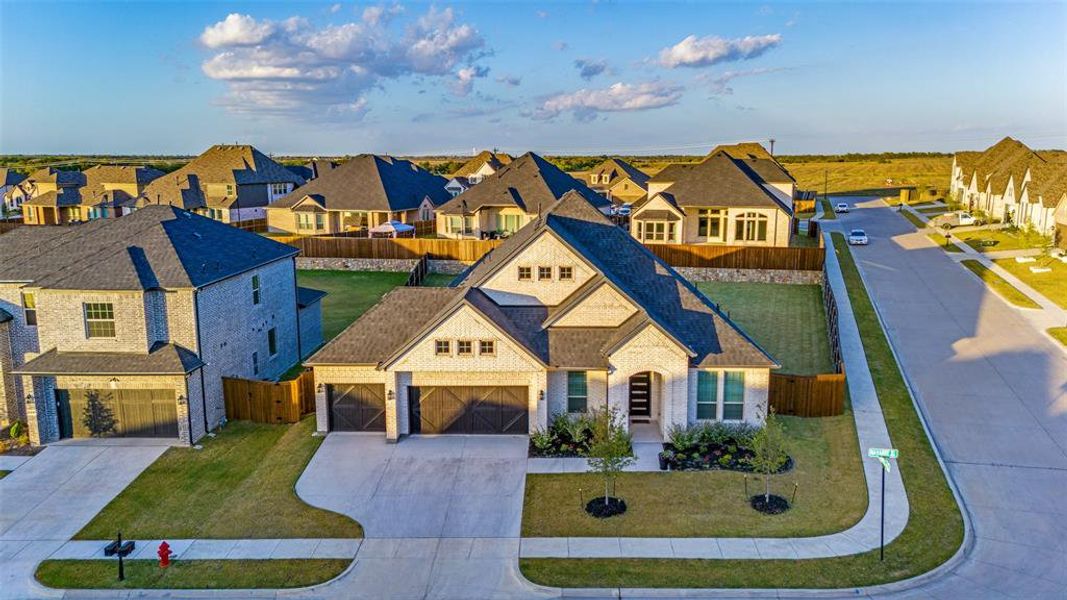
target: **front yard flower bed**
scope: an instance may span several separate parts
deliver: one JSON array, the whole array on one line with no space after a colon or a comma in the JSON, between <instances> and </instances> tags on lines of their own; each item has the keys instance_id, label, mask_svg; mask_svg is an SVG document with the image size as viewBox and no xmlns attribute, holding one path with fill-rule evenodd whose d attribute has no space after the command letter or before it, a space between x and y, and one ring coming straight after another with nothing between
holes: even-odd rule
<instances>
[{"instance_id":1,"label":"front yard flower bed","mask_svg":"<svg viewBox=\"0 0 1067 600\"><path fill-rule=\"evenodd\" d=\"M583 458L587 456L593 439L593 420L591 416L585 413L576 413L572 414L558 414L554 416L548 429L535 431L530 437L528 456L532 458L569 458L578 457Z\"/></svg>"},{"instance_id":2,"label":"front yard flower bed","mask_svg":"<svg viewBox=\"0 0 1067 600\"><path fill-rule=\"evenodd\" d=\"M659 454L660 470L712 470L717 469L748 472L754 471L752 460L756 453L751 449L753 438L759 428L750 425L715 422L685 427L675 427L669 433L669 441L663 444L664 450ZM787 456L775 473L783 473L793 469L793 459Z\"/></svg>"}]
</instances>

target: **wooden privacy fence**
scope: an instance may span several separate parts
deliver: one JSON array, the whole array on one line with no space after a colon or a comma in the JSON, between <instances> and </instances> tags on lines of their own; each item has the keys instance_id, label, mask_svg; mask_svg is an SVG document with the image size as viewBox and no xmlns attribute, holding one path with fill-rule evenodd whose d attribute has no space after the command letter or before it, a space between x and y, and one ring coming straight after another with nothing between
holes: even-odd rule
<instances>
[{"instance_id":1,"label":"wooden privacy fence","mask_svg":"<svg viewBox=\"0 0 1067 600\"><path fill-rule=\"evenodd\" d=\"M6 233L24 225L22 221L8 220L10 221L0 221L0 234Z\"/></svg>"},{"instance_id":2,"label":"wooden privacy fence","mask_svg":"<svg viewBox=\"0 0 1067 600\"><path fill-rule=\"evenodd\" d=\"M367 239L324 236L306 237L278 237L272 239L299 248L303 257L313 258L386 259L418 259L425 255L431 260L454 260L471 263L477 260L500 244L501 240L413 239ZM650 244L645 247L672 266L683 267L808 270L822 270L825 257L825 248L757 247L677 244Z\"/></svg>"},{"instance_id":3,"label":"wooden privacy fence","mask_svg":"<svg viewBox=\"0 0 1067 600\"><path fill-rule=\"evenodd\" d=\"M315 411L315 398L314 379L311 371L305 371L295 379L277 382L261 381L223 377L223 391L227 419L238 420L247 420L264 423L295 423L304 415Z\"/></svg>"},{"instance_id":4,"label":"wooden privacy fence","mask_svg":"<svg viewBox=\"0 0 1067 600\"><path fill-rule=\"evenodd\" d=\"M825 248L805 247L800 248L786 247L762 247L674 244L654 244L645 246L670 265L676 267L753 269L802 270L814 271L823 269L825 254Z\"/></svg>"},{"instance_id":5,"label":"wooden privacy fence","mask_svg":"<svg viewBox=\"0 0 1067 600\"><path fill-rule=\"evenodd\" d=\"M844 373L805 375L793 375L772 373L770 377L769 392L769 406L775 410L776 414L806 417L823 417L841 415L844 411L845 389L846 378Z\"/></svg>"},{"instance_id":6,"label":"wooden privacy fence","mask_svg":"<svg viewBox=\"0 0 1067 600\"><path fill-rule=\"evenodd\" d=\"M259 218L257 219L248 219L231 223L233 226L246 231L257 232L264 232L268 231L267 218Z\"/></svg>"},{"instance_id":7,"label":"wooden privacy fence","mask_svg":"<svg viewBox=\"0 0 1067 600\"><path fill-rule=\"evenodd\" d=\"M793 204L794 213L799 213L814 212L816 200L813 198L809 200L795 200Z\"/></svg>"}]
</instances>

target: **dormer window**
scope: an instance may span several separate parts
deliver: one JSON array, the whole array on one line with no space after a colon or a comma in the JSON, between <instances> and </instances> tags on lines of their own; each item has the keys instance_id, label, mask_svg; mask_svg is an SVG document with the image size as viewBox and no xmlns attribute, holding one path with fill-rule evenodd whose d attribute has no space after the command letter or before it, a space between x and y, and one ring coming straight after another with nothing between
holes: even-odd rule
<instances>
[{"instance_id":1,"label":"dormer window","mask_svg":"<svg viewBox=\"0 0 1067 600\"><path fill-rule=\"evenodd\" d=\"M551 280L553 270L551 266L538 266L538 280Z\"/></svg>"}]
</instances>

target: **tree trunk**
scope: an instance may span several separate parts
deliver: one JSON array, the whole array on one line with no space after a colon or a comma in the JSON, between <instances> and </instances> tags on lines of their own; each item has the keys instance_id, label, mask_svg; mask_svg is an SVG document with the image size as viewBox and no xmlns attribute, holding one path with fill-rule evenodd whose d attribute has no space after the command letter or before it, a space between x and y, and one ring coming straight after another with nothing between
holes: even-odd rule
<instances>
[{"instance_id":1,"label":"tree trunk","mask_svg":"<svg viewBox=\"0 0 1067 600\"><path fill-rule=\"evenodd\" d=\"M770 473L765 474L765 503L769 504L770 488Z\"/></svg>"},{"instance_id":2,"label":"tree trunk","mask_svg":"<svg viewBox=\"0 0 1067 600\"><path fill-rule=\"evenodd\" d=\"M609 503L609 488L610 480L607 478L605 478L605 489L604 502L606 507Z\"/></svg>"}]
</instances>

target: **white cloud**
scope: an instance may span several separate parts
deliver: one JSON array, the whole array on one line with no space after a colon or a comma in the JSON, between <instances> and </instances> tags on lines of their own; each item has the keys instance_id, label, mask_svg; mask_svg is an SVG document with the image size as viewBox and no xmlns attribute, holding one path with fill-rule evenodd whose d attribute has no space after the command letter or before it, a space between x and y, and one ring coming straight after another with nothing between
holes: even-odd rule
<instances>
[{"instance_id":1,"label":"white cloud","mask_svg":"<svg viewBox=\"0 0 1067 600\"><path fill-rule=\"evenodd\" d=\"M592 120L599 112L619 112L648 110L673 105L680 99L683 87L654 81L642 83L632 84L619 82L603 89L581 89L574 92L558 94L544 99L528 116L541 120L554 118L565 112L571 112L577 120Z\"/></svg>"},{"instance_id":2,"label":"white cloud","mask_svg":"<svg viewBox=\"0 0 1067 600\"><path fill-rule=\"evenodd\" d=\"M716 36L699 37L690 35L677 44L661 51L659 55L659 63L667 68L686 67L704 67L723 62L731 62L755 58L781 44L781 34L758 36L747 36L742 38L728 39Z\"/></svg>"},{"instance_id":3,"label":"white cloud","mask_svg":"<svg viewBox=\"0 0 1067 600\"><path fill-rule=\"evenodd\" d=\"M602 59L580 58L574 61L574 65L579 71L580 77L585 80L589 80L605 72L608 67L607 61Z\"/></svg>"},{"instance_id":4,"label":"white cloud","mask_svg":"<svg viewBox=\"0 0 1067 600\"><path fill-rule=\"evenodd\" d=\"M275 27L273 23L267 21L257 22L252 16L235 13L231 13L225 19L205 28L200 37L201 43L210 48L215 48L229 46L248 46L263 43L274 31Z\"/></svg>"},{"instance_id":5,"label":"white cloud","mask_svg":"<svg viewBox=\"0 0 1067 600\"><path fill-rule=\"evenodd\" d=\"M329 12L332 14L336 14L337 13L342 9L342 5L339 3L335 3L329 8Z\"/></svg>"},{"instance_id":6,"label":"white cloud","mask_svg":"<svg viewBox=\"0 0 1067 600\"><path fill-rule=\"evenodd\" d=\"M360 117L369 110L365 93L387 81L405 76L454 77L457 93L468 94L475 79L487 75L488 69L474 64L484 53L484 40L472 26L456 22L453 11L432 8L402 28L389 27L389 21L401 13L400 7L365 8L360 21L316 27L302 17L294 17L283 21L257 20L250 16L234 14L205 28L200 38L203 44L215 52L200 65L204 75L227 84L227 93L220 103L237 112L295 113L314 118L321 115Z\"/></svg>"},{"instance_id":7,"label":"white cloud","mask_svg":"<svg viewBox=\"0 0 1067 600\"><path fill-rule=\"evenodd\" d=\"M475 78L483 78L487 76L489 72L489 68L485 67L472 66L463 68L456 73L457 78L452 87L454 93L458 96L466 96L471 92Z\"/></svg>"}]
</instances>

